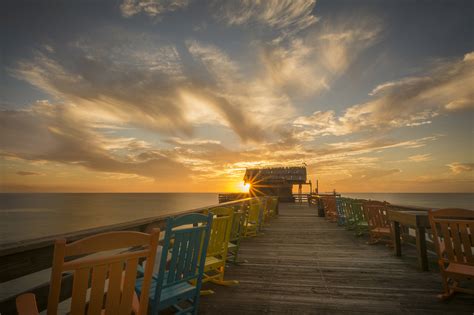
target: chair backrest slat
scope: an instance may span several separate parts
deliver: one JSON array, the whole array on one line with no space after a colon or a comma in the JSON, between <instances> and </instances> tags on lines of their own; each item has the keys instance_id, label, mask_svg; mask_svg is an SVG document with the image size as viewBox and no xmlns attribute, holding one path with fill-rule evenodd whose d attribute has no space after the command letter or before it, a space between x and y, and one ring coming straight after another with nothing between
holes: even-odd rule
<instances>
[{"instance_id":1,"label":"chair backrest slat","mask_svg":"<svg viewBox=\"0 0 474 315\"><path fill-rule=\"evenodd\" d=\"M119 310L120 300L120 287L122 279L123 262L115 262L110 265L109 272L109 278L107 295L106 302L105 312L108 314L117 314Z\"/></svg>"},{"instance_id":2,"label":"chair backrest slat","mask_svg":"<svg viewBox=\"0 0 474 315\"><path fill-rule=\"evenodd\" d=\"M468 223L461 223L459 224L460 232L461 242L464 249L465 256L468 263L474 264L474 258L473 251L468 249L473 246L474 242L471 242L469 235L471 231L470 226ZM472 237L472 232L471 235Z\"/></svg>"},{"instance_id":3,"label":"chair backrest slat","mask_svg":"<svg viewBox=\"0 0 474 315\"><path fill-rule=\"evenodd\" d=\"M86 300L90 270L89 268L82 268L75 271L74 276L73 283L71 307L71 314L84 314L85 312Z\"/></svg>"},{"instance_id":4,"label":"chair backrest slat","mask_svg":"<svg viewBox=\"0 0 474 315\"><path fill-rule=\"evenodd\" d=\"M458 223L451 223L450 226L451 236L453 240L454 253L457 261L460 262L464 261L464 256L460 238L460 232Z\"/></svg>"},{"instance_id":5,"label":"chair backrest slat","mask_svg":"<svg viewBox=\"0 0 474 315\"><path fill-rule=\"evenodd\" d=\"M119 315L130 315L129 310L132 308L133 296L135 292L135 285L137 273L137 268L139 260L138 258L133 258L126 261L125 274L122 280L123 280L121 286L122 290L121 295L121 299L119 311Z\"/></svg>"},{"instance_id":6,"label":"chair backrest slat","mask_svg":"<svg viewBox=\"0 0 474 315\"><path fill-rule=\"evenodd\" d=\"M451 235L449 227L449 223L445 222L444 223L440 222L441 232L442 232L441 236L445 246L445 250L449 259L453 261L454 261L454 250L452 244Z\"/></svg>"},{"instance_id":7,"label":"chair backrest slat","mask_svg":"<svg viewBox=\"0 0 474 315\"><path fill-rule=\"evenodd\" d=\"M93 268L92 271L91 295L91 299L89 303L88 315L100 314L103 304L104 292L105 284L107 273L107 265L98 265Z\"/></svg>"}]
</instances>

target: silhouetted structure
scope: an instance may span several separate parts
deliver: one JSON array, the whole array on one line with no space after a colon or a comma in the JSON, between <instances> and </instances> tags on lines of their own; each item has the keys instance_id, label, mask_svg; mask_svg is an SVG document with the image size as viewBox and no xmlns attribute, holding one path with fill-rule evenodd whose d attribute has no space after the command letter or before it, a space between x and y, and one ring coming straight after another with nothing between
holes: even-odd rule
<instances>
[{"instance_id":1,"label":"silhouetted structure","mask_svg":"<svg viewBox=\"0 0 474 315\"><path fill-rule=\"evenodd\" d=\"M268 195L279 196L281 201L293 201L292 189L293 185L299 185L299 193L301 193L301 188L303 184L312 184L306 182L307 176L306 167L276 167L272 168L261 168L247 169L243 179L245 183L250 183L251 187L249 193L255 196Z\"/></svg>"}]
</instances>

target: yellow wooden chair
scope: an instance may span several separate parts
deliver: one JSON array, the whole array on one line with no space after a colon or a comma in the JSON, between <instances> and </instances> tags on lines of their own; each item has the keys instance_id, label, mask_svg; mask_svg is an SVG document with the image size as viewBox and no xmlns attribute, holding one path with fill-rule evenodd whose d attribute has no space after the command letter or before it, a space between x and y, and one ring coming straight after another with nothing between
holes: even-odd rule
<instances>
[{"instance_id":1,"label":"yellow wooden chair","mask_svg":"<svg viewBox=\"0 0 474 315\"><path fill-rule=\"evenodd\" d=\"M246 213L244 227L244 237L250 237L257 236L259 231L261 219L262 218L261 213L261 203L257 200L251 200L248 208Z\"/></svg>"},{"instance_id":2,"label":"yellow wooden chair","mask_svg":"<svg viewBox=\"0 0 474 315\"><path fill-rule=\"evenodd\" d=\"M219 207L208 210L215 215L214 216L211 228L211 233L207 250L206 258L202 283L211 282L219 285L228 286L237 285L239 281L231 280L224 280L225 269L228 252L228 248L232 226L233 216L233 209L226 207ZM211 290L201 290L201 294L205 295L215 293Z\"/></svg>"},{"instance_id":3,"label":"yellow wooden chair","mask_svg":"<svg viewBox=\"0 0 474 315\"><path fill-rule=\"evenodd\" d=\"M47 315L57 315L61 289L62 274L66 272L73 272L73 286L71 299L70 314L85 314L96 315L105 313L112 314L128 315L132 313L140 315L147 314L148 306L148 297L160 230L156 229L150 234L128 231L104 233L88 237L67 245L64 239L57 240L55 244L47 309ZM19 296L16 300L17 310L20 315L24 314L30 315L38 313L34 294L29 293ZM135 282L139 260L145 258L151 263L145 267L143 289L144 294L139 299L135 292ZM121 252L110 254L111 250L125 249ZM103 255L83 256L110 251ZM78 257L82 257L70 260L65 257ZM125 251L133 247L134 251Z\"/></svg>"},{"instance_id":4,"label":"yellow wooden chair","mask_svg":"<svg viewBox=\"0 0 474 315\"><path fill-rule=\"evenodd\" d=\"M268 220L276 215L276 210L278 203L278 197L273 196L269 196L265 198L265 203L264 218L263 216L265 224L267 221L268 223Z\"/></svg>"},{"instance_id":5,"label":"yellow wooden chair","mask_svg":"<svg viewBox=\"0 0 474 315\"><path fill-rule=\"evenodd\" d=\"M443 209L435 211L429 210L429 217L431 225L431 229L434 237L434 241L438 255L438 261L443 282L444 292L437 296L441 299L446 299L452 296L456 292L461 292L474 294L474 290L460 287L460 281L474 281L474 211L462 209Z\"/></svg>"},{"instance_id":6,"label":"yellow wooden chair","mask_svg":"<svg viewBox=\"0 0 474 315\"><path fill-rule=\"evenodd\" d=\"M240 247L240 243L243 236L244 231L245 215L245 203L235 206L234 207L232 223L232 227L229 240L228 247L228 251L227 260L235 264L241 263L238 260L238 256Z\"/></svg>"}]
</instances>

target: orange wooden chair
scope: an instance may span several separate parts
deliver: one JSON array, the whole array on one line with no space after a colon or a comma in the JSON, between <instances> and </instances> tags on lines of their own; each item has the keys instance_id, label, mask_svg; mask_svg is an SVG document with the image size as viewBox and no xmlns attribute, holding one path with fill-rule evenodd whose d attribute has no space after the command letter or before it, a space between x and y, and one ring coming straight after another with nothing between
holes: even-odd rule
<instances>
[{"instance_id":1,"label":"orange wooden chair","mask_svg":"<svg viewBox=\"0 0 474 315\"><path fill-rule=\"evenodd\" d=\"M119 314L128 315L132 313L139 315L146 314L148 309L148 296L159 237L159 229L154 229L151 234L128 231L112 232L104 233L88 237L69 244L63 239L59 239L55 243L47 310L47 315L57 315L61 289L62 274L66 272L73 272L73 284L70 311L70 315L87 314L93 315L104 314ZM34 294L29 293L18 296L16 302L18 313L28 315L39 314L37 308ZM135 292L135 285L138 263L143 257L150 262L145 269L144 289L147 293L138 298ZM82 256L106 252L102 255ZM65 257L78 257L82 257L71 260ZM126 251L132 247L134 251ZM118 252L119 249L125 250Z\"/></svg>"},{"instance_id":2,"label":"orange wooden chair","mask_svg":"<svg viewBox=\"0 0 474 315\"><path fill-rule=\"evenodd\" d=\"M452 296L456 291L465 293L474 294L474 290L460 287L460 281L466 280L470 281L474 281L474 211L462 209L442 209L435 211L430 210L429 215L430 223L439 260L438 261L443 282L444 292L438 296L441 299L446 299Z\"/></svg>"},{"instance_id":3,"label":"orange wooden chair","mask_svg":"<svg viewBox=\"0 0 474 315\"><path fill-rule=\"evenodd\" d=\"M336 196L323 196L321 197L323 202L325 214L325 218L331 222L337 222L338 216L336 205Z\"/></svg>"},{"instance_id":4,"label":"orange wooden chair","mask_svg":"<svg viewBox=\"0 0 474 315\"><path fill-rule=\"evenodd\" d=\"M370 200L363 203L363 207L367 220L368 224L369 236L369 244L375 244L381 241L391 244L391 225L389 220L388 220L386 208L388 204L387 202L374 201Z\"/></svg>"}]
</instances>

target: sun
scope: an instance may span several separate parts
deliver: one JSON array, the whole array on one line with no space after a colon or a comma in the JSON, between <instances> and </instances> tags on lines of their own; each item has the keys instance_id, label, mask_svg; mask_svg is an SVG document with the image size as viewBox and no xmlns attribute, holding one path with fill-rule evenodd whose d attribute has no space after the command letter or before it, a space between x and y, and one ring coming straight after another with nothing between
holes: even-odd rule
<instances>
[{"instance_id":1,"label":"sun","mask_svg":"<svg viewBox=\"0 0 474 315\"><path fill-rule=\"evenodd\" d=\"M238 185L239 190L242 192L248 193L250 189L251 186L250 183L248 183L240 182Z\"/></svg>"}]
</instances>

